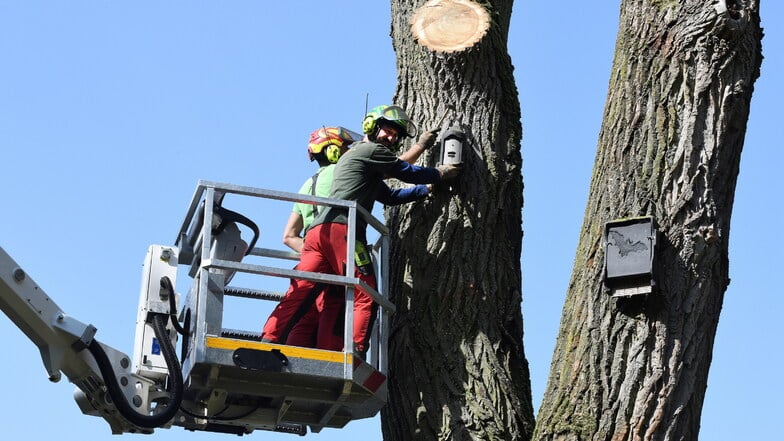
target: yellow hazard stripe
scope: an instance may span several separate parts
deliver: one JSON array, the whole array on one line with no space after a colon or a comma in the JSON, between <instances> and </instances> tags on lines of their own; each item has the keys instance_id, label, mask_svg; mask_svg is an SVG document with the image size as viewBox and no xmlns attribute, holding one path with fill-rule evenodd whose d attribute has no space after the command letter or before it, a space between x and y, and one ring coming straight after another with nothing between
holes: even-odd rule
<instances>
[{"instance_id":1,"label":"yellow hazard stripe","mask_svg":"<svg viewBox=\"0 0 784 441\"><path fill-rule=\"evenodd\" d=\"M206 346L210 348L229 350L235 350L241 348L269 351L274 349L278 350L287 357L302 358L338 363L353 364L353 354L345 354L341 352L323 350L258 342L252 342L208 336L206 340Z\"/></svg>"}]
</instances>

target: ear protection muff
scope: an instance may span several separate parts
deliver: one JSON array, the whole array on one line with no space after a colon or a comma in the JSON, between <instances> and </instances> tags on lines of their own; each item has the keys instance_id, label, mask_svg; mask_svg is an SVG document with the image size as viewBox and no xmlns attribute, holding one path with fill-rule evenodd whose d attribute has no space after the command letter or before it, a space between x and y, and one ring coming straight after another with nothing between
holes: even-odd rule
<instances>
[{"instance_id":1,"label":"ear protection muff","mask_svg":"<svg viewBox=\"0 0 784 441\"><path fill-rule=\"evenodd\" d=\"M335 164L339 159L341 155L340 147L334 144L329 144L324 150L324 154L326 158L330 163Z\"/></svg>"},{"instance_id":2,"label":"ear protection muff","mask_svg":"<svg viewBox=\"0 0 784 441\"><path fill-rule=\"evenodd\" d=\"M368 134L369 134L373 133L376 127L376 121L374 117L370 115L366 116L362 123L362 127L363 133Z\"/></svg>"}]
</instances>

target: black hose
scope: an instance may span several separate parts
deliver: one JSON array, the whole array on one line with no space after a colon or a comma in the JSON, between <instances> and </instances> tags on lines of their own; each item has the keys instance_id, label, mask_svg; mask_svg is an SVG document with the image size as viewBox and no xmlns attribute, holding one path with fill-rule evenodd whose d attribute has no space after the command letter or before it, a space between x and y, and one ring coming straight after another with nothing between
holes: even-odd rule
<instances>
[{"instance_id":1,"label":"black hose","mask_svg":"<svg viewBox=\"0 0 784 441\"><path fill-rule=\"evenodd\" d=\"M177 311L176 302L173 284L168 276L163 276L160 280L160 286L169 292L169 302L170 310L169 315L173 326L178 333L183 336L181 350L180 363L184 362L186 354L188 353L190 337L190 308L186 311L184 319L183 326L180 325L177 316Z\"/></svg>"},{"instance_id":2,"label":"black hose","mask_svg":"<svg viewBox=\"0 0 784 441\"><path fill-rule=\"evenodd\" d=\"M168 422L175 415L181 404L184 390L181 366L179 362L173 345L166 329L167 320L165 315L153 315L153 327L156 337L159 341L164 358L166 362L169 375L168 381L169 385L167 389L170 394L168 403L166 404L167 408L164 412L170 415L163 422Z\"/></svg>"},{"instance_id":3,"label":"black hose","mask_svg":"<svg viewBox=\"0 0 784 441\"><path fill-rule=\"evenodd\" d=\"M177 310L173 284L168 276L161 277L160 283L161 287L169 291L169 302L170 310L169 315L174 328L183 337L181 349L180 363L184 362L186 354L188 353L190 337L190 309L186 310L183 325L180 325L177 316Z\"/></svg>"},{"instance_id":4,"label":"black hose","mask_svg":"<svg viewBox=\"0 0 784 441\"><path fill-rule=\"evenodd\" d=\"M95 359L101 373L110 396L121 415L132 424L144 428L153 428L161 426L171 420L179 409L183 396L183 380L180 366L166 329L167 315L157 314L152 317L152 326L156 337L159 341L169 372L169 388L170 396L165 411L152 415L141 414L129 404L124 394L120 388L109 358L97 340L92 340L87 348Z\"/></svg>"},{"instance_id":5,"label":"black hose","mask_svg":"<svg viewBox=\"0 0 784 441\"><path fill-rule=\"evenodd\" d=\"M172 324L176 331L185 338L187 338L188 331L184 329L180 325L177 316L177 311L175 295L173 284L168 276L163 276L160 280L160 286L169 292L169 302L170 310L169 315L171 319Z\"/></svg>"}]
</instances>

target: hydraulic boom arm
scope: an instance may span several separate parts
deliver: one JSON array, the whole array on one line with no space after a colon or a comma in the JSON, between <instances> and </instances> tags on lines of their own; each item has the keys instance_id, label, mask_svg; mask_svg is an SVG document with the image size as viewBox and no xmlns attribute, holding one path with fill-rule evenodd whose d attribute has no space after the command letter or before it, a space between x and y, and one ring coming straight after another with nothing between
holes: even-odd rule
<instances>
[{"instance_id":1,"label":"hydraulic boom arm","mask_svg":"<svg viewBox=\"0 0 784 441\"><path fill-rule=\"evenodd\" d=\"M152 433L152 426L161 425L160 421L147 422L150 406L146 398L158 387L151 381L131 373L131 363L127 355L103 344L94 339L96 328L85 324L67 315L0 246L0 308L38 347L50 381L58 382L63 372L79 389L75 394L75 398L83 413L103 417L110 425L113 433L135 432ZM131 406L140 419L132 423L118 411L118 406Z\"/></svg>"}]
</instances>

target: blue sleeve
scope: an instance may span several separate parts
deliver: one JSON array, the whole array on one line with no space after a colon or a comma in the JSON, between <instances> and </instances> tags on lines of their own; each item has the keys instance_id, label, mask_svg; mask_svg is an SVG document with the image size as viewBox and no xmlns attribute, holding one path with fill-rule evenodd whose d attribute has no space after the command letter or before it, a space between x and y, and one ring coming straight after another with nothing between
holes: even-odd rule
<instances>
[{"instance_id":1,"label":"blue sleeve","mask_svg":"<svg viewBox=\"0 0 784 441\"><path fill-rule=\"evenodd\" d=\"M376 200L386 205L391 206L398 205L414 201L425 197L428 193L426 185L417 185L413 187L393 189L391 189L385 184L383 182L376 196Z\"/></svg>"},{"instance_id":2,"label":"blue sleeve","mask_svg":"<svg viewBox=\"0 0 784 441\"><path fill-rule=\"evenodd\" d=\"M417 166L398 159L393 166L389 167L386 171L389 176L393 177L405 182L415 184L428 184L437 183L440 179L440 173L434 168Z\"/></svg>"}]
</instances>

